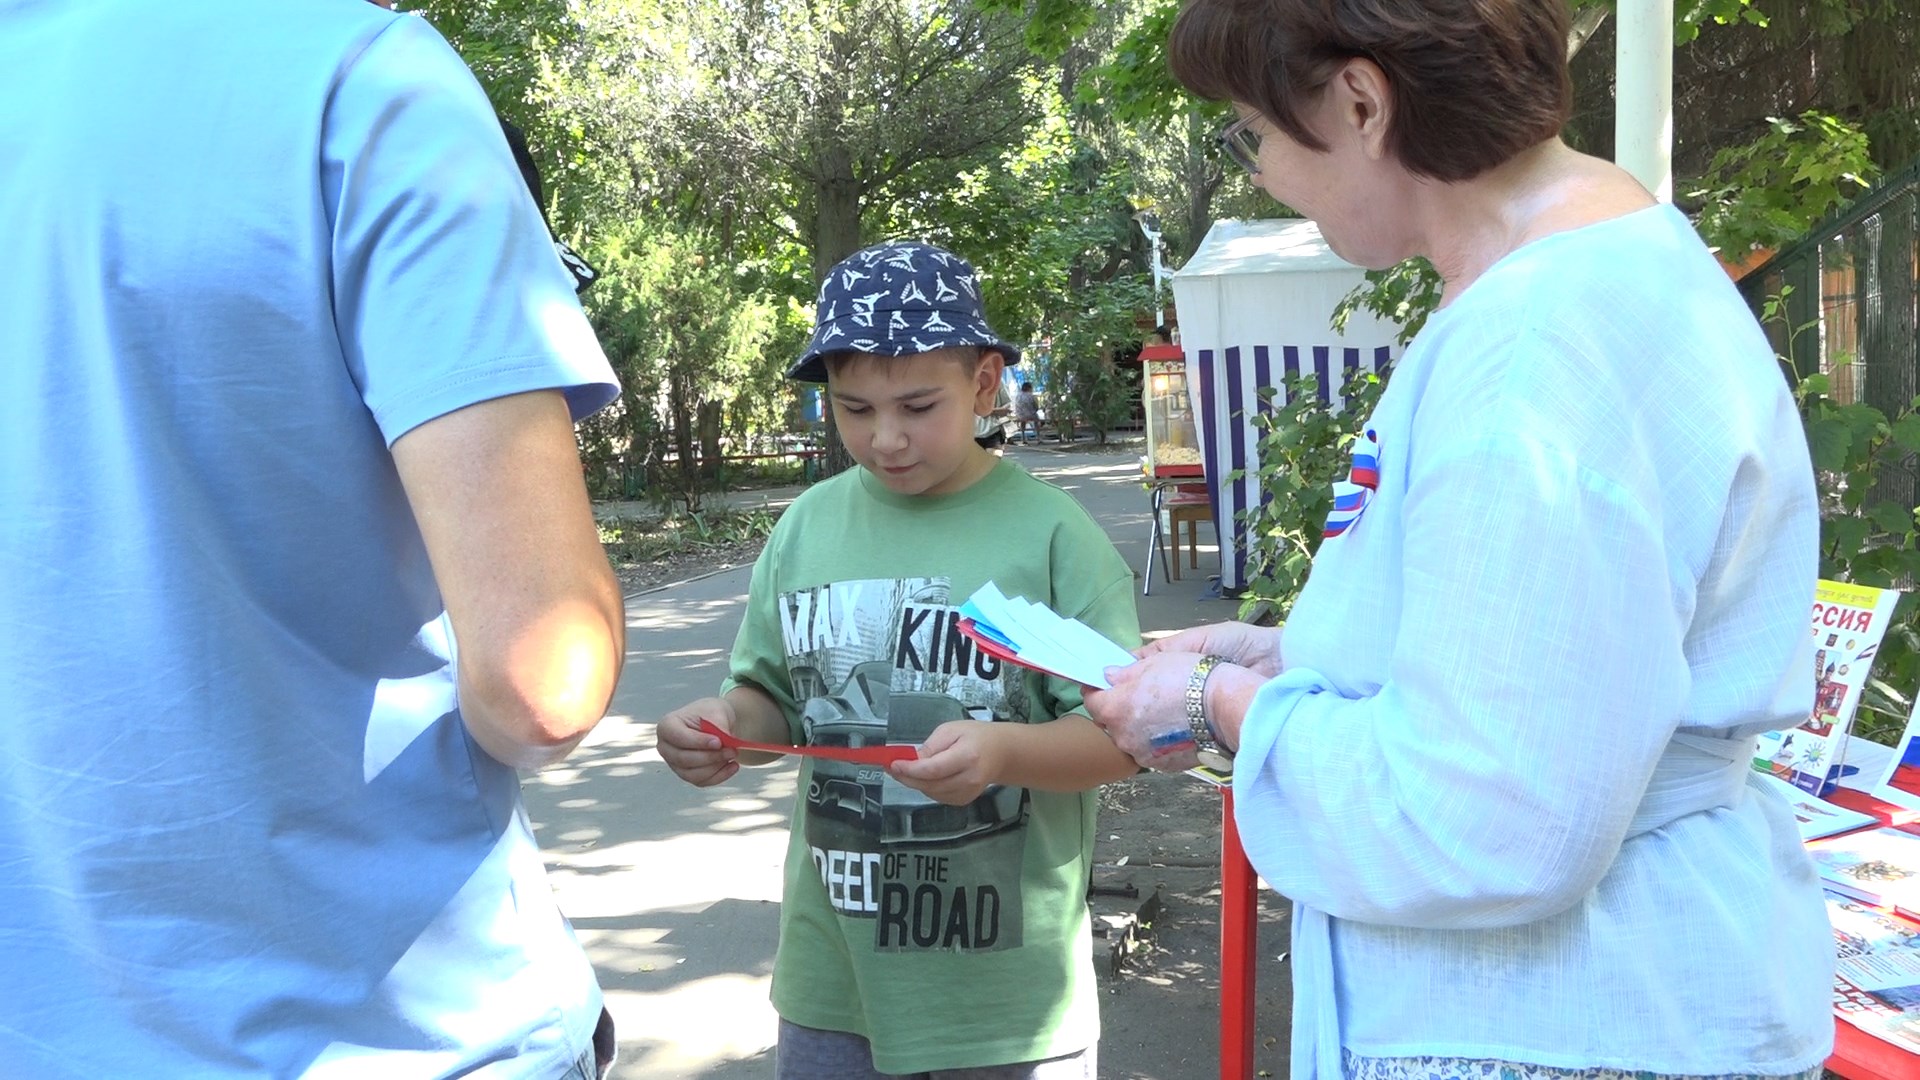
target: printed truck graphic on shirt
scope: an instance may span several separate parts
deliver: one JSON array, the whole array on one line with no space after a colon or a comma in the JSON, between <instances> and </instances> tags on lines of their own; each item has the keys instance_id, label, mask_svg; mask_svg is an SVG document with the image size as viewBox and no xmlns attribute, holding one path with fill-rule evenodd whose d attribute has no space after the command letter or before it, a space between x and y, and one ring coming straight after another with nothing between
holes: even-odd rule
<instances>
[{"instance_id":1,"label":"printed truck graphic on shirt","mask_svg":"<svg viewBox=\"0 0 1920 1080\"><path fill-rule=\"evenodd\" d=\"M995 784L966 806L948 806L894 780L882 768L816 759L808 763L803 800L804 836L831 905L842 917L872 922L876 951L893 952L923 950L994 951L1022 945L1021 875L1029 809L1028 791ZM1026 722L1031 715L1025 681L1018 670L979 650L956 628L960 619L947 578L846 581L785 593L778 600L785 654L805 743L824 746L916 745L948 722Z\"/></svg>"}]
</instances>

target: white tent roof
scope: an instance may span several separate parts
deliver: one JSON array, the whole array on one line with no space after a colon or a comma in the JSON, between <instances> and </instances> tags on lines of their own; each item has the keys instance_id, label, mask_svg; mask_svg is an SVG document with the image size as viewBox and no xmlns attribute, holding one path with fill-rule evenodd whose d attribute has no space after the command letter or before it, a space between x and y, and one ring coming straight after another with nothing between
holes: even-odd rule
<instances>
[{"instance_id":1,"label":"white tent roof","mask_svg":"<svg viewBox=\"0 0 1920 1080\"><path fill-rule=\"evenodd\" d=\"M1322 237L1316 223L1305 219L1277 219L1248 221L1225 219L1215 222L1192 259L1174 275L1175 279L1253 274L1297 272L1352 271L1354 266L1333 253Z\"/></svg>"}]
</instances>

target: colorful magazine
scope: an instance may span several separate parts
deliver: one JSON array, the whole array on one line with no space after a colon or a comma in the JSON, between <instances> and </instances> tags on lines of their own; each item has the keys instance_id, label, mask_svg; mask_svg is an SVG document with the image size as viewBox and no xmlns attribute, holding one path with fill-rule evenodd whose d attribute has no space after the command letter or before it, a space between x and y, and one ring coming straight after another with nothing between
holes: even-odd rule
<instances>
[{"instance_id":1,"label":"colorful magazine","mask_svg":"<svg viewBox=\"0 0 1920 1080\"><path fill-rule=\"evenodd\" d=\"M1839 1018L1867 1033L1910 1051L1920 1052L1920 925L1839 894L1828 892L1827 905L1837 950L1834 1008Z\"/></svg>"},{"instance_id":2,"label":"colorful magazine","mask_svg":"<svg viewBox=\"0 0 1920 1080\"><path fill-rule=\"evenodd\" d=\"M1876 653L1900 594L1896 591L1821 580L1817 584L1811 622L1815 698L1810 717L1798 727L1784 732L1768 732L1760 738L1755 765L1816 796L1829 793L1843 774L1845 740Z\"/></svg>"}]
</instances>

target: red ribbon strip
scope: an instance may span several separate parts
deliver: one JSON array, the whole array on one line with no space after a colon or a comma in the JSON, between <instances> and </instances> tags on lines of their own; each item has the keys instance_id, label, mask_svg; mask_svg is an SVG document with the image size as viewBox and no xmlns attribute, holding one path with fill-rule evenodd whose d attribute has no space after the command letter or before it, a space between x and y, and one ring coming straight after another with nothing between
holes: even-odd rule
<instances>
[{"instance_id":1,"label":"red ribbon strip","mask_svg":"<svg viewBox=\"0 0 1920 1080\"><path fill-rule=\"evenodd\" d=\"M919 755L916 747L903 745L885 745L859 748L763 743L741 739L719 728L703 717L697 722L700 729L719 738L724 746L737 750L747 750L808 757L860 764L885 766L894 762L916 760Z\"/></svg>"}]
</instances>

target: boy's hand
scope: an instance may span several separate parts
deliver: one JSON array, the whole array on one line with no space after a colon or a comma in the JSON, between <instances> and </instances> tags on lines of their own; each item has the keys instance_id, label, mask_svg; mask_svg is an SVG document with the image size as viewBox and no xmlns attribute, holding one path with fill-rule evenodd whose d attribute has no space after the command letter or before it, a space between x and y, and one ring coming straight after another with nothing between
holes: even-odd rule
<instances>
[{"instance_id":1,"label":"boy's hand","mask_svg":"<svg viewBox=\"0 0 1920 1080\"><path fill-rule=\"evenodd\" d=\"M662 757L676 775L688 783L701 787L713 786L731 778L741 768L736 752L723 747L719 738L699 728L698 722L703 719L730 733L734 732L736 717L733 705L724 698L715 697L698 700L668 714L656 724L656 745Z\"/></svg>"},{"instance_id":2,"label":"boy's hand","mask_svg":"<svg viewBox=\"0 0 1920 1080\"><path fill-rule=\"evenodd\" d=\"M1003 769L1003 747L997 729L1003 725L975 720L958 720L942 724L933 731L919 749L918 760L894 763L889 772L898 781L948 805L967 805L979 797L989 785L999 782Z\"/></svg>"}]
</instances>

